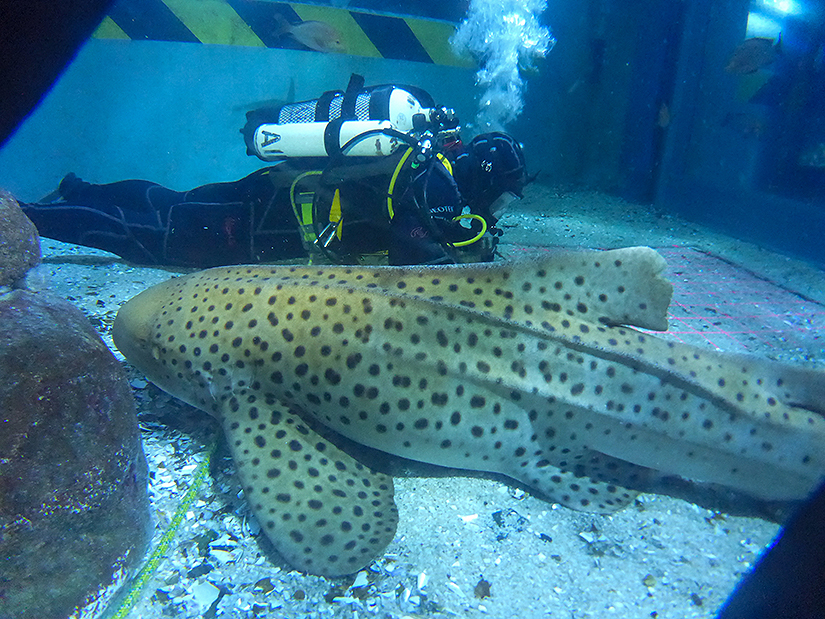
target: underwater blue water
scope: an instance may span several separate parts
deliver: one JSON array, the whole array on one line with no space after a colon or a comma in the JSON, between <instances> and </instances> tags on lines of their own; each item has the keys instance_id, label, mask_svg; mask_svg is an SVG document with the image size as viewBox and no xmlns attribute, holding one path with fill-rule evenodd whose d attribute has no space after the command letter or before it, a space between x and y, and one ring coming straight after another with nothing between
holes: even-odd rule
<instances>
[{"instance_id":1,"label":"underwater blue water","mask_svg":"<svg viewBox=\"0 0 825 619\"><path fill-rule=\"evenodd\" d=\"M819 280L812 276L807 291L798 286L801 259L814 271L825 263L825 10L820 2L743 0L650 3L639 0L410 2L346 1L278 3L262 0L166 1L118 0L96 35L85 44L41 104L0 149L0 185L25 203L49 194L69 172L96 183L145 178L177 190L241 178L263 166L247 154L241 132L247 110L266 104L313 99L328 90L345 89L351 73L363 75L369 84L414 84L456 111L468 136L490 128L508 130L523 144L529 174L538 174L524 205L515 204L504 235L523 234L510 250L543 245L608 247L627 243L668 245L642 226L673 227L674 257L691 241L681 221L696 222L725 237L723 253L741 242L764 250L776 268L764 278L759 264L743 260L724 272L724 287L713 281L706 263L694 256L674 277L700 278L722 291L719 306L691 305L704 322L689 335L712 347L734 330L758 334L771 323L782 360L821 366ZM778 529L765 519L727 514L668 497L647 496L616 516L585 516L490 481L404 478L397 483L404 527L387 554L355 584L299 575L258 548L259 532L226 456L204 494L188 513L171 561L160 569L132 616L203 616L367 616L381 608L393 616L455 612L464 616L508 616L508 608L539 618L548 608L582 618L607 616L710 617ZM204 450L208 428L195 411L159 391L131 369L147 433L160 535ZM54 244L46 253L61 289L103 324L110 324L119 304L168 273L132 268L93 251L90 265L85 250ZM757 291L746 301L757 309L763 279L787 304L769 313L713 319L746 281ZM287 25L261 20L274 9L284 14ZM192 422L170 429L162 422L179 415ZM112 297L96 307L89 300L103 289ZM584 220L604 226L588 237ZM261 46L249 43L253 28L260 30ZM805 308L801 315L787 309L797 302ZM464 49L472 59L454 59ZM784 323L795 337L780 334Z\"/></svg>"}]
</instances>

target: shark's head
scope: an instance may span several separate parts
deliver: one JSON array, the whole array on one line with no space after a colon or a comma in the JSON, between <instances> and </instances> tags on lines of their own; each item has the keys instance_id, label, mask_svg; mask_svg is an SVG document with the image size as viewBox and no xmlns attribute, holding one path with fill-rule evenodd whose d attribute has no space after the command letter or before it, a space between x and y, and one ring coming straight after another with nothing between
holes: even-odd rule
<instances>
[{"instance_id":1,"label":"shark's head","mask_svg":"<svg viewBox=\"0 0 825 619\"><path fill-rule=\"evenodd\" d=\"M197 387L192 381L181 380L180 372L185 368L176 368L177 360L168 353L184 344L168 341L170 336L164 337L161 327L164 320L171 320L173 314L179 314L180 288L177 277L145 290L122 305L118 313L112 328L112 336L115 344L128 360L133 365L146 375L148 379L169 393L193 405L198 400Z\"/></svg>"}]
</instances>

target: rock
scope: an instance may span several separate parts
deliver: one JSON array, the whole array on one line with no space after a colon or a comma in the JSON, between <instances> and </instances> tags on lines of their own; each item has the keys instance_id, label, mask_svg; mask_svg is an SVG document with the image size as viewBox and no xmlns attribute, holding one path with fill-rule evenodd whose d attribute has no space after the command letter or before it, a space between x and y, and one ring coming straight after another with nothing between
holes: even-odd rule
<instances>
[{"instance_id":1,"label":"rock","mask_svg":"<svg viewBox=\"0 0 825 619\"><path fill-rule=\"evenodd\" d=\"M12 286L25 275L28 270L38 265L41 259L41 252L38 232L34 225L22 211L14 198L7 191L0 189L0 286Z\"/></svg>"},{"instance_id":2,"label":"rock","mask_svg":"<svg viewBox=\"0 0 825 619\"><path fill-rule=\"evenodd\" d=\"M16 290L0 296L0 619L62 619L72 614L76 607L94 599L143 557L150 533L146 462L142 449L131 390L124 371L81 312L72 305L50 293Z\"/></svg>"}]
</instances>

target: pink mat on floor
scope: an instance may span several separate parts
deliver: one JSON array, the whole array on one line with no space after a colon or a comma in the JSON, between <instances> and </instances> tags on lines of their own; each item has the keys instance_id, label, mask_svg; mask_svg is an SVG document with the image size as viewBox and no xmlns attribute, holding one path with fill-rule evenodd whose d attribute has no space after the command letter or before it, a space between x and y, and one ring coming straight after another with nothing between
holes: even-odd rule
<instances>
[{"instance_id":1,"label":"pink mat on floor","mask_svg":"<svg viewBox=\"0 0 825 619\"><path fill-rule=\"evenodd\" d=\"M825 341L825 306L781 286L747 270L710 254L686 247L656 248L668 261L667 277L674 286L674 295L669 311L670 328L667 333L676 340L700 345L709 344L726 351L753 351L802 349L809 352L822 351Z\"/></svg>"}]
</instances>

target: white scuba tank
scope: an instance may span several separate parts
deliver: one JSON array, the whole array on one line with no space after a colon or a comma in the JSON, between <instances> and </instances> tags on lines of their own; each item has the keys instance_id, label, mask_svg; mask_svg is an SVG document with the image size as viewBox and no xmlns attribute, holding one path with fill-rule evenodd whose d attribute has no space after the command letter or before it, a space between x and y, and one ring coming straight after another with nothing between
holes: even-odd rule
<instances>
[{"instance_id":1,"label":"white scuba tank","mask_svg":"<svg viewBox=\"0 0 825 619\"><path fill-rule=\"evenodd\" d=\"M289 157L320 157L327 156L330 142L326 138L333 123L321 122L273 124L261 124L254 131L254 152L263 161L273 161ZM341 153L350 156L386 156L395 151L401 143L399 139L379 132L394 127L389 121L344 121L338 126L337 137L333 137L333 148L339 150L354 138L363 137L354 141L351 147Z\"/></svg>"},{"instance_id":2,"label":"white scuba tank","mask_svg":"<svg viewBox=\"0 0 825 619\"><path fill-rule=\"evenodd\" d=\"M288 104L273 109L257 110L247 113L247 124L242 131L245 137L248 154L254 155L265 161L273 161L293 157L323 157L342 154L349 156L387 156L404 144L404 140L381 132L391 130L410 135L416 130L416 121L428 120L433 112L434 104L426 92L408 87L388 85L363 89L329 92L314 100Z\"/></svg>"}]
</instances>

